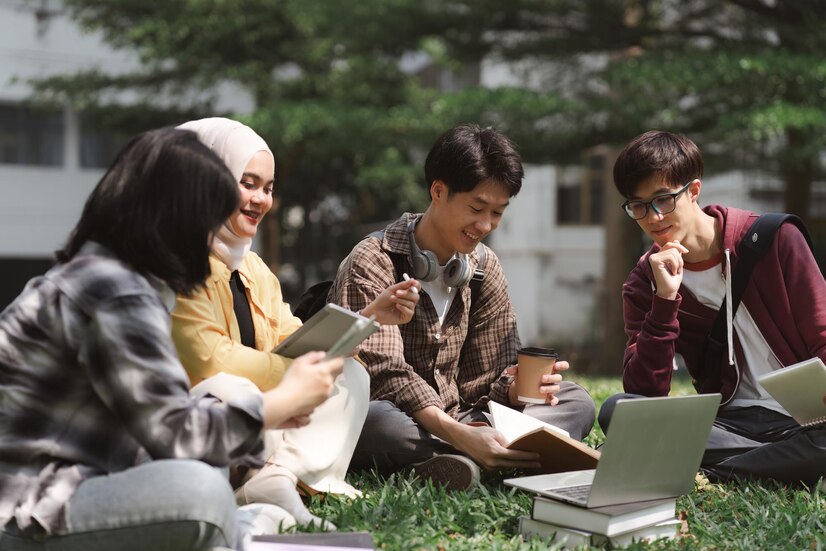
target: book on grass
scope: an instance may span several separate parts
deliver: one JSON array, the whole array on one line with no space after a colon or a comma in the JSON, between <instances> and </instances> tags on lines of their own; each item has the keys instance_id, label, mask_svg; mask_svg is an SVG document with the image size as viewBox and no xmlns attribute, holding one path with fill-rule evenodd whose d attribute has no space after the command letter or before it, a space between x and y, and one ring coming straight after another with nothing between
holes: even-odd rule
<instances>
[{"instance_id":1,"label":"book on grass","mask_svg":"<svg viewBox=\"0 0 826 551\"><path fill-rule=\"evenodd\" d=\"M672 539L677 536L683 522L675 517L663 521L609 537L604 535L534 520L527 516L521 516L519 524L520 533L526 541L534 537L538 537L556 544L562 544L564 549L572 549L580 547L603 546L609 544L613 547L625 547L635 542L651 542L663 539Z\"/></svg>"},{"instance_id":2,"label":"book on grass","mask_svg":"<svg viewBox=\"0 0 826 551\"><path fill-rule=\"evenodd\" d=\"M328 303L296 331L278 345L272 352L286 357L294 358L311 351L325 351L328 357L343 356L350 355L361 342L379 329L380 325L371 317L366 317L335 304Z\"/></svg>"},{"instance_id":3,"label":"book on grass","mask_svg":"<svg viewBox=\"0 0 826 551\"><path fill-rule=\"evenodd\" d=\"M373 537L367 532L321 532L317 533L301 533L255 536L247 547L247 551L350 551L365 549L374 549Z\"/></svg>"},{"instance_id":4,"label":"book on grass","mask_svg":"<svg viewBox=\"0 0 826 551\"><path fill-rule=\"evenodd\" d=\"M534 496L532 505L531 518L535 520L607 536L613 536L673 518L676 512L676 498L670 498L591 508L585 508L541 496Z\"/></svg>"},{"instance_id":5,"label":"book on grass","mask_svg":"<svg viewBox=\"0 0 826 551\"><path fill-rule=\"evenodd\" d=\"M508 442L506 447L511 449L536 452L540 454L540 473L551 473L591 469L595 468L601 453L570 437L566 431L491 400L489 405L491 425L504 435Z\"/></svg>"},{"instance_id":6,"label":"book on grass","mask_svg":"<svg viewBox=\"0 0 826 551\"><path fill-rule=\"evenodd\" d=\"M801 426L812 426L826 423L826 366L818 356L778 370L773 371L758 378L760 384Z\"/></svg>"}]
</instances>

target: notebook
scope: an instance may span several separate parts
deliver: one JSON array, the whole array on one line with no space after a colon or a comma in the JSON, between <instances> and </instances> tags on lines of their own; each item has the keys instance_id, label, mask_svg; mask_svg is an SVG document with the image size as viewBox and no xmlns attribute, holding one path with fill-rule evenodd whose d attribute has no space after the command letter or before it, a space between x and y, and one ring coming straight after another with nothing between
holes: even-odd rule
<instances>
[{"instance_id":1,"label":"notebook","mask_svg":"<svg viewBox=\"0 0 826 551\"><path fill-rule=\"evenodd\" d=\"M329 357L350 355L363 340L379 329L380 325L372 316L368 318L335 304L328 303L297 330L275 348L272 352L286 357L294 358L311 351L325 351Z\"/></svg>"},{"instance_id":2,"label":"notebook","mask_svg":"<svg viewBox=\"0 0 826 551\"><path fill-rule=\"evenodd\" d=\"M801 426L811 426L826 423L826 366L818 356L778 370L773 371L758 378L760 384Z\"/></svg>"},{"instance_id":3,"label":"notebook","mask_svg":"<svg viewBox=\"0 0 826 551\"><path fill-rule=\"evenodd\" d=\"M674 497L688 493L692 488L721 398L720 393L700 395L619 400L616 405L596 469L505 479L506 484L582 507L590 508Z\"/></svg>"}]
</instances>

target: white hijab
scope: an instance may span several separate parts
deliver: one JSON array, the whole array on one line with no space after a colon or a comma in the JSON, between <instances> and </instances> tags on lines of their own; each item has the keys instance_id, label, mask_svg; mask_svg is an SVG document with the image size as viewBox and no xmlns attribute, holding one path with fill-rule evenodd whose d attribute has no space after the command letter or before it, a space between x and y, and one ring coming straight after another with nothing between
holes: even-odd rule
<instances>
[{"instance_id":1,"label":"white hijab","mask_svg":"<svg viewBox=\"0 0 826 551\"><path fill-rule=\"evenodd\" d=\"M193 131L197 134L199 141L208 147L222 159L232 174L236 182L240 182L245 168L255 153L265 151L274 157L266 142L250 128L237 121L220 117L214 117L186 122L176 128ZM239 236L232 231L229 224L225 222L216 233L213 241L212 252L233 271L239 268L244 256L250 249L253 239Z\"/></svg>"}]
</instances>

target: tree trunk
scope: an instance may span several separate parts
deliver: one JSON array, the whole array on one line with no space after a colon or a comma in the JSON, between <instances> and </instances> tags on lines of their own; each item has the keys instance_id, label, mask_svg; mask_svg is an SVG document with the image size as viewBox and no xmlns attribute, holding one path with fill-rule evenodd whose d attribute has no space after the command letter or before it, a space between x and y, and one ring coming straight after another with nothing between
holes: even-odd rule
<instances>
[{"instance_id":1,"label":"tree trunk","mask_svg":"<svg viewBox=\"0 0 826 551\"><path fill-rule=\"evenodd\" d=\"M620 150L607 147L603 154L605 158L603 177L604 182L603 203L603 222L605 237L603 287L602 307L596 310L602 314L602 344L600 350L598 370L603 374L615 376L621 373L626 340L624 329L622 297L622 285L639 258L642 247L641 231L636 223L625 215L620 206L625 199L620 195L613 184L612 166Z\"/></svg>"},{"instance_id":2,"label":"tree trunk","mask_svg":"<svg viewBox=\"0 0 826 551\"><path fill-rule=\"evenodd\" d=\"M605 213L605 259L604 282L605 295L604 304L604 331L600 362L601 373L615 375L622 373L622 360L626 343L626 337L624 329L622 295L622 285L639 258L642 243L641 232L638 225L624 214L618 206L624 199L611 184L604 194L607 202Z\"/></svg>"},{"instance_id":3,"label":"tree trunk","mask_svg":"<svg viewBox=\"0 0 826 551\"><path fill-rule=\"evenodd\" d=\"M780 171L784 180L785 190L784 195L785 211L799 216L808 224L811 215L810 208L812 192L812 184L814 177L814 160L808 152L810 148L806 133L795 129L788 129L786 133L788 145L786 150L780 157Z\"/></svg>"}]
</instances>

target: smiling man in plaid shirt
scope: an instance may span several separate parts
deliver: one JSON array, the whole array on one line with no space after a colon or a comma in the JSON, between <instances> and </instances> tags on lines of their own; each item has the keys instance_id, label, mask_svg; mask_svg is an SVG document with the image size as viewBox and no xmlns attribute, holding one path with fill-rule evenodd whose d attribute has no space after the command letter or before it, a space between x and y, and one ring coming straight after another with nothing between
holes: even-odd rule
<instances>
[{"instance_id":1,"label":"smiling man in plaid shirt","mask_svg":"<svg viewBox=\"0 0 826 551\"><path fill-rule=\"evenodd\" d=\"M430 188L431 204L422 215L406 213L386 228L380 238L373 236L360 242L340 267L328 299L356 311L365 307L403 271L422 280L423 295L412 321L403 326L384 326L360 346L359 353L371 376L371 402L367 419L351 463L352 469L376 468L385 474L411 465L422 476L453 489L465 489L478 481L479 465L487 469L538 467L538 454L506 449L504 436L488 425L483 413L491 399L566 430L575 438L582 439L591 429L596 411L587 391L557 374L544 376L542 390L547 396L545 404L526 405L516 399L517 351L520 346L514 310L508 296L507 283L497 256L480 242L497 227L511 198L520 191L523 177L522 161L509 140L494 129L463 124L446 132L436 141L425 162L425 178ZM484 278L477 295L467 282L479 263L482 253ZM568 362L558 361L557 371L567 370Z\"/></svg>"}]
</instances>

